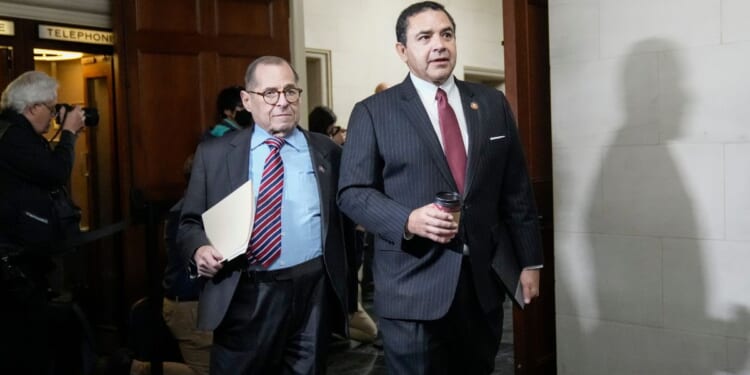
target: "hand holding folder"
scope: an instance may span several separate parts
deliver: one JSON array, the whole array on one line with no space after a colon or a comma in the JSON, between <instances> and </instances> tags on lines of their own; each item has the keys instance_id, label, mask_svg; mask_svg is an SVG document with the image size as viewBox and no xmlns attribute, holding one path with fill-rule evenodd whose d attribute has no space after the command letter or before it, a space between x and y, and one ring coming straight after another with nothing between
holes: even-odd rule
<instances>
[{"instance_id":1,"label":"hand holding folder","mask_svg":"<svg viewBox=\"0 0 750 375\"><path fill-rule=\"evenodd\" d=\"M224 256L223 261L228 261L246 253L252 232L255 210L252 181L249 180L206 211L202 215L204 230L212 246Z\"/></svg>"},{"instance_id":2,"label":"hand holding folder","mask_svg":"<svg viewBox=\"0 0 750 375\"><path fill-rule=\"evenodd\" d=\"M522 270L515 255L512 251L504 251L504 249L497 248L495 252L491 265L502 284L515 303L522 309L525 307L523 292L523 287L520 281L520 275Z\"/></svg>"}]
</instances>

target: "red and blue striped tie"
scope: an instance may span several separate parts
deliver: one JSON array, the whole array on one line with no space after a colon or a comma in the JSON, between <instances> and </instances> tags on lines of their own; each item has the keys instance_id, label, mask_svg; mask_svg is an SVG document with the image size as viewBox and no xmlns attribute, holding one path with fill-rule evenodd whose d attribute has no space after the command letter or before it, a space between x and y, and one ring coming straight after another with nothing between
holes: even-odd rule
<instances>
[{"instance_id":1,"label":"red and blue striped tie","mask_svg":"<svg viewBox=\"0 0 750 375\"><path fill-rule=\"evenodd\" d=\"M270 147L270 153L266 159L259 189L253 230L248 251L248 258L253 263L260 263L264 267L268 268L281 254L281 211L283 191L284 171L283 163L280 154L280 149L285 143L283 138L272 137L263 142Z\"/></svg>"}]
</instances>

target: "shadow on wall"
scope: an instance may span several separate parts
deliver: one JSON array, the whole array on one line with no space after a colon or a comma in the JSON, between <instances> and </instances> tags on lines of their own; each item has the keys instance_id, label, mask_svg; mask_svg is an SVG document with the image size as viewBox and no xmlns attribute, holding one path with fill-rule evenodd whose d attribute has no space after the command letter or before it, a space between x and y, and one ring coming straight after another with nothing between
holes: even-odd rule
<instances>
[{"instance_id":1,"label":"shadow on wall","mask_svg":"<svg viewBox=\"0 0 750 375\"><path fill-rule=\"evenodd\" d=\"M675 143L681 134L685 111L690 107L690 94L683 86L683 66L674 52L679 47L667 39L647 39L636 44L624 61L620 90L626 120L602 149L601 162L588 195L589 203L584 231L577 239L559 246L568 247L566 259L559 261L558 294L572 302L573 316L559 316L559 374L714 374L740 370L728 368L728 362L744 364L748 355L729 361L727 336L747 338L748 315L744 307L735 308L733 322L713 318L709 311L712 298L705 272L706 266L700 238L709 238L706 229L699 226L690 185L686 183L686 172L694 176L692 166L678 163L696 146Z\"/></svg>"}]
</instances>

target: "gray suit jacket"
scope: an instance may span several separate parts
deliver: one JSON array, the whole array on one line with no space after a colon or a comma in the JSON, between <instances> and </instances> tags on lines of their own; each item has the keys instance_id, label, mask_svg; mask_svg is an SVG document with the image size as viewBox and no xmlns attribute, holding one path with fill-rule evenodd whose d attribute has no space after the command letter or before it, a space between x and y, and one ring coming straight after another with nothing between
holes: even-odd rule
<instances>
[{"instance_id":1,"label":"gray suit jacket","mask_svg":"<svg viewBox=\"0 0 750 375\"><path fill-rule=\"evenodd\" d=\"M343 212L376 235L373 271L375 283L375 308L379 316L396 319L434 320L446 315L454 295L460 271L463 243L470 247L470 260L480 304L485 312L494 311L500 307L504 291L497 274L490 266L496 252L509 252L518 263L515 268L542 264L542 252L536 211L521 145L512 113L503 93L488 87L456 80L462 102L468 128L469 144L464 202L462 209L459 239L447 245L441 245L420 237L404 241L403 234L409 213L414 209L432 202L436 192L457 190L444 154L426 111L409 77L401 84L357 103L350 118L347 141L343 154L338 200Z\"/></svg>"},{"instance_id":2,"label":"gray suit jacket","mask_svg":"<svg viewBox=\"0 0 750 375\"><path fill-rule=\"evenodd\" d=\"M249 153L251 136L254 128L250 128L201 143L196 152L190 182L187 190L181 215L178 242L184 257L191 260L194 253L200 246L209 244L202 226L201 214L248 180ZM324 135L303 131L307 139L320 194L322 245L325 268L331 290L330 297L331 327L336 332L345 334L347 325L346 248L354 248L345 244L343 221L335 199L341 152L341 148ZM239 269L246 265L242 256L230 262L214 277L205 281L200 294L198 324L201 329L214 330L224 317L239 280Z\"/></svg>"}]
</instances>

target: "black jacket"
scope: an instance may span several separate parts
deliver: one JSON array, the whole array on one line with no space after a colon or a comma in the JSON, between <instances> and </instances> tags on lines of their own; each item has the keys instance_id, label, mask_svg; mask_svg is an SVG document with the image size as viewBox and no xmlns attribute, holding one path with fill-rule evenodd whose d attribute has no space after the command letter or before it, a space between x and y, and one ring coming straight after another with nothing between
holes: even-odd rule
<instances>
[{"instance_id":1,"label":"black jacket","mask_svg":"<svg viewBox=\"0 0 750 375\"><path fill-rule=\"evenodd\" d=\"M10 125L0 139L0 203L0 243L12 244L24 247L36 246L39 239L43 237L45 228L42 222L22 213L29 212L42 219L51 217L49 201L49 193L65 185L70 177L74 159L74 149L76 136L70 132L63 131L54 150L43 136L36 133L31 124L24 116L12 110L5 110L0 115L0 121ZM31 222L21 223L25 220L31 220Z\"/></svg>"}]
</instances>

